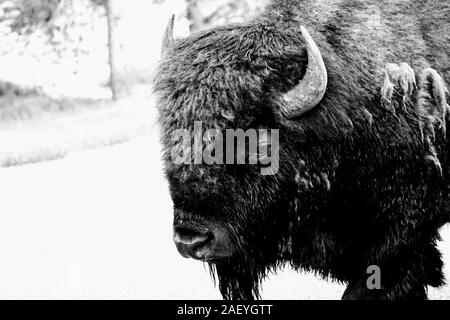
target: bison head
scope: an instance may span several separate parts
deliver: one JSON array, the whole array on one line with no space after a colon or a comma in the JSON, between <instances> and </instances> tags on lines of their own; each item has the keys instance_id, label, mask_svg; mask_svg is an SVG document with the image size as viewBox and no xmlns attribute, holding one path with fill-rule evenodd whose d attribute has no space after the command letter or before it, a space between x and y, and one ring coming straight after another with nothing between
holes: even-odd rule
<instances>
[{"instance_id":1,"label":"bison head","mask_svg":"<svg viewBox=\"0 0 450 320\"><path fill-rule=\"evenodd\" d=\"M320 189L329 190L336 161L334 148L323 148L324 141L338 140L348 126L348 119L326 95L328 76L322 55L313 39L303 27L283 29L261 20L250 24L221 27L195 34L185 39L175 41L172 36L173 18L167 30L163 47L163 59L156 77L155 90L158 94L165 171L174 205L174 239L177 249L182 255L209 263L212 269L217 271L221 291L225 298L250 298L258 294L258 283L268 270L289 259L293 239L289 236L299 230L301 223L298 213L302 207L320 204ZM266 130L267 134L257 136L258 149L246 148L245 160L251 158L255 151L260 155L260 147L277 143L278 164L275 174L261 174L261 163L249 164L195 163L195 152L184 152L184 161L173 161L173 151L180 148L180 139L173 136L181 130L188 134L188 144L195 145L195 123L199 121L204 129L214 129L222 132L227 129ZM271 130L279 130L279 141L274 141ZM199 137L203 144L208 138L203 135Z\"/></svg>"}]
</instances>

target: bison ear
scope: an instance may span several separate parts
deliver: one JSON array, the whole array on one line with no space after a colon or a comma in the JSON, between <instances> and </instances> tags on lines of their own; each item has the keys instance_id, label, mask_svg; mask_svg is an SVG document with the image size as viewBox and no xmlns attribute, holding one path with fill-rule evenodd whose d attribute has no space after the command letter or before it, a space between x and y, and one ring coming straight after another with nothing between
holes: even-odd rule
<instances>
[{"instance_id":1,"label":"bison ear","mask_svg":"<svg viewBox=\"0 0 450 320\"><path fill-rule=\"evenodd\" d=\"M282 109L283 114L290 119L300 116L317 106L323 98L325 94L328 82L327 71L321 54L319 49L306 29L301 25L301 31L307 47L308 65L306 72L301 82L284 96L286 103Z\"/></svg>"},{"instance_id":2,"label":"bison ear","mask_svg":"<svg viewBox=\"0 0 450 320\"><path fill-rule=\"evenodd\" d=\"M164 57L167 53L168 49L173 45L174 41L174 37L173 32L174 34L174 29L175 15L172 15L169 21L164 34L162 45L161 56Z\"/></svg>"}]
</instances>

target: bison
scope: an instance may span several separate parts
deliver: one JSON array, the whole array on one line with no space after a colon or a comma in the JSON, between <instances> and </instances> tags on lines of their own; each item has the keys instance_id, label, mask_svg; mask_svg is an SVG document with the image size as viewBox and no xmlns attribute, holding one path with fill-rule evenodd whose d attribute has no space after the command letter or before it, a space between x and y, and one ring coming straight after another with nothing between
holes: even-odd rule
<instances>
[{"instance_id":1,"label":"bison","mask_svg":"<svg viewBox=\"0 0 450 320\"><path fill-rule=\"evenodd\" d=\"M164 40L163 57L154 82L161 124L164 168L174 206L174 240L180 255L207 262L224 299L260 299L259 286L266 275L284 265L348 284L342 299L427 299L427 286L440 287L444 282L441 255L436 246L439 228L450 221L450 167L447 90L444 84L450 82L450 3L445 0L404 1L352 0L273 0L261 15L246 23L221 26L196 33L184 39L173 39L173 18L169 24ZM180 129L193 134L195 122L201 122L204 127L218 129L256 129L279 130L278 167L274 174L261 174L261 163L249 164L198 163L173 161L173 150L178 150L181 142L173 134ZM369 286L367 270L379 270L381 274L379 286ZM248 147L246 157L251 157L254 150ZM186 153L185 158L195 157L193 153Z\"/></svg>"}]
</instances>

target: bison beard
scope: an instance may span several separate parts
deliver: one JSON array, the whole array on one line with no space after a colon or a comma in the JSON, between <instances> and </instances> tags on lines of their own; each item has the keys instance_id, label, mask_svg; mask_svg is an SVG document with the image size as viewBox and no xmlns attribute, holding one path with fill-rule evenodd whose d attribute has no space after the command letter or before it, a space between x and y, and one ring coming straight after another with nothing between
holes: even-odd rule
<instances>
[{"instance_id":1,"label":"bison beard","mask_svg":"<svg viewBox=\"0 0 450 320\"><path fill-rule=\"evenodd\" d=\"M450 156L448 148L448 92L444 82L450 82L449 15L450 7L447 0L411 1L340 1L273 0L262 15L247 23L214 28L180 40L172 38L173 19L168 27L163 49L164 57L155 81L155 90L158 94L165 170L174 204L174 239L180 254L210 263L211 273L216 275L221 293L225 299L250 299L259 297L259 286L267 273L285 264L348 284L343 299L425 299L427 286L440 286L443 282L441 255L436 248L439 228L450 221ZM201 121L204 127L224 129L249 128L280 129L279 172L272 176L260 176L258 166L202 165L175 164L170 160L171 150L177 146L171 135L178 129L192 130L195 121ZM368 290L366 269L372 265L380 266L383 283L380 290ZM306 26L320 51L316 47L302 26Z\"/></svg>"}]
</instances>

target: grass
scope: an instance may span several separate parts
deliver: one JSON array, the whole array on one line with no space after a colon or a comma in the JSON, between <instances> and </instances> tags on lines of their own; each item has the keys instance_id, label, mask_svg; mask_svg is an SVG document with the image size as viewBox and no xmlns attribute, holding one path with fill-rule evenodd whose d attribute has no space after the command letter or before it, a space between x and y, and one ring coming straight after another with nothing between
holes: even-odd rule
<instances>
[{"instance_id":1,"label":"grass","mask_svg":"<svg viewBox=\"0 0 450 320\"><path fill-rule=\"evenodd\" d=\"M155 128L155 112L151 96L142 94L115 102L105 100L73 99L56 100L42 95L33 95L21 97L13 96L5 96L0 99L0 167L8 167L63 158L69 153L121 143L146 134Z\"/></svg>"}]
</instances>

